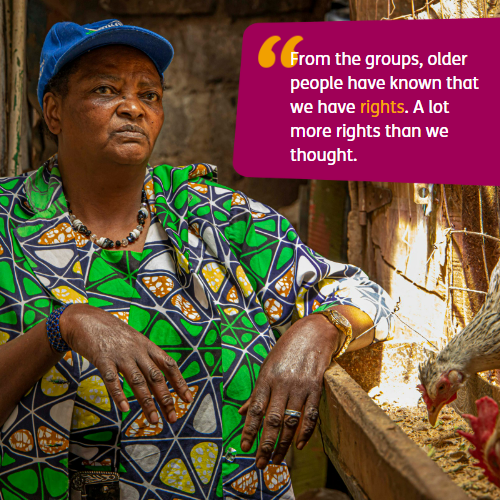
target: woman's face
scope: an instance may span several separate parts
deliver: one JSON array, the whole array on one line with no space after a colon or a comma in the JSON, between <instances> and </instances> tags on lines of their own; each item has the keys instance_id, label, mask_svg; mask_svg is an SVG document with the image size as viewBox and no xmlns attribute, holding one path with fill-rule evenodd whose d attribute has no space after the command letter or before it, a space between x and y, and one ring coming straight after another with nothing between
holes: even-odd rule
<instances>
[{"instance_id":1,"label":"woman's face","mask_svg":"<svg viewBox=\"0 0 500 500\"><path fill-rule=\"evenodd\" d=\"M44 105L49 127L58 137L59 152L66 155L83 154L94 157L120 164L141 164L148 161L163 123L164 117L162 102L163 91L160 76L151 59L142 52L132 47L120 45L111 45L91 51L80 58L76 72L69 77L67 97L61 98L56 96L48 99L46 94Z\"/></svg>"}]
</instances>

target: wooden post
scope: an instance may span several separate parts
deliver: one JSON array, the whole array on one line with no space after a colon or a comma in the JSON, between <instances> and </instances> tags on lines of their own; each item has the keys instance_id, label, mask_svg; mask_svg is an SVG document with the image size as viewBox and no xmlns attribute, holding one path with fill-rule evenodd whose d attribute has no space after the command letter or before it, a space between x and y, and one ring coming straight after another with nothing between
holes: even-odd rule
<instances>
[{"instance_id":1,"label":"wooden post","mask_svg":"<svg viewBox=\"0 0 500 500\"><path fill-rule=\"evenodd\" d=\"M7 128L7 118L6 87L8 66L7 63L7 59L6 40L9 35L6 29L6 22L4 10L4 2L9 0L0 0L0 72L0 176L5 171L7 154L6 146L7 142L6 132Z\"/></svg>"},{"instance_id":2,"label":"wooden post","mask_svg":"<svg viewBox=\"0 0 500 500\"><path fill-rule=\"evenodd\" d=\"M26 41L26 16L27 0L17 0L13 3L12 30L12 47L11 70L10 101L7 172L8 177L19 175L22 171L20 167L21 161L21 143L24 97L25 63Z\"/></svg>"}]
</instances>

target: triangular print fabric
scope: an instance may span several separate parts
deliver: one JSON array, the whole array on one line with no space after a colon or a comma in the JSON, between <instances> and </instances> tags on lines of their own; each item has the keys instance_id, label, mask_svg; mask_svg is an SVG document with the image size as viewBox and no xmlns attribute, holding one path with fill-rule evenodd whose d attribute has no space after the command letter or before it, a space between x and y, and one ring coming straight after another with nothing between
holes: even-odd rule
<instances>
[{"instance_id":1,"label":"triangular print fabric","mask_svg":"<svg viewBox=\"0 0 500 500\"><path fill-rule=\"evenodd\" d=\"M5 499L66 498L70 471L87 470L119 471L122 497L132 500L234 498L260 499L294 498L287 465L269 465L263 472L255 468L256 443L250 452L244 454L239 446L244 420L237 410L249 398L267 353L291 322L316 310L340 303L353 305L365 311L377 325L376 341L387 338L392 300L358 268L328 261L304 245L288 221L270 208L216 183L216 168L204 163L176 168L164 165L146 171L145 188L153 214L143 252L104 250L72 231L55 156L32 175L0 180L0 343L8 342L40 322L63 303L87 303L117 316L166 351L178 364L194 398L188 405L173 393L178 420L173 425L162 419L155 425L149 425L127 382L123 384L131 409L123 414L117 409L95 367L75 352L70 352L25 394L1 430L0 492Z\"/></svg>"}]
</instances>

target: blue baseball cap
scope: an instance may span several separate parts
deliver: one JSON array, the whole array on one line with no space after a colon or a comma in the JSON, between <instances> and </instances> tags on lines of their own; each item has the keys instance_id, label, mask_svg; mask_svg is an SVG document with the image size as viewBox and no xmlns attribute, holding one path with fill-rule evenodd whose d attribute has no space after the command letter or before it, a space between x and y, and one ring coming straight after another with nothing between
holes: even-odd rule
<instances>
[{"instance_id":1,"label":"blue baseball cap","mask_svg":"<svg viewBox=\"0 0 500 500\"><path fill-rule=\"evenodd\" d=\"M118 20L105 20L98 22L81 26L75 23L67 22L56 23L47 34L42 50L37 94L40 105L43 110L43 98L46 86L50 79L60 71L64 65L95 48L115 44L132 46L140 50L150 57L162 78L173 57L174 52L171 43L161 36L146 29L134 26L124 25Z\"/></svg>"}]
</instances>

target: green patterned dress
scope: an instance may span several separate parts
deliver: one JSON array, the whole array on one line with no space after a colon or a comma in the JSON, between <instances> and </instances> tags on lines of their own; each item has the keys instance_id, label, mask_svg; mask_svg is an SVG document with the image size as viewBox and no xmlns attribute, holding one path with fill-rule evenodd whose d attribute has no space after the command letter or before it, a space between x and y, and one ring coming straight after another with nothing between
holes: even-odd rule
<instances>
[{"instance_id":1,"label":"green patterned dress","mask_svg":"<svg viewBox=\"0 0 500 500\"><path fill-rule=\"evenodd\" d=\"M178 364L195 400L187 405L173 393L178 420L173 425L164 420L149 426L127 382L122 382L131 407L125 414L117 409L95 367L75 352L70 352L25 394L0 431L0 497L6 500L29 499L62 499L68 496L68 473L83 470L119 471L121 496L125 500L236 498L265 500L275 498L294 498L287 466L270 464L263 472L255 468L256 443L248 453L241 452L240 441L244 420L237 410L249 398L267 353L293 320L338 303L353 305L365 311L376 323L376 341L385 340L390 329L391 298L356 267L327 261L303 244L288 221L270 208L216 183L216 168L205 163L176 168L164 165L146 171L145 187L153 214L143 252L103 250L71 229L56 157L31 175L0 180L0 344L12 340L45 319L56 308L65 303L88 303L118 317L166 351Z\"/></svg>"}]
</instances>

